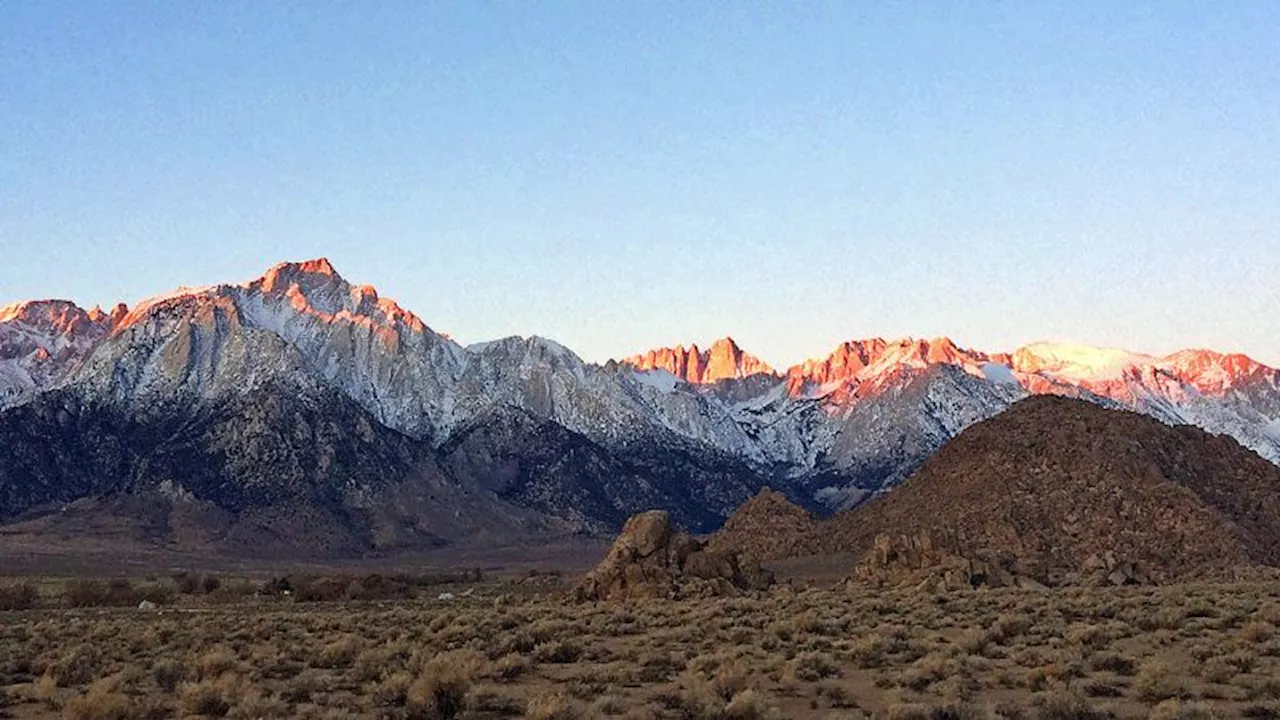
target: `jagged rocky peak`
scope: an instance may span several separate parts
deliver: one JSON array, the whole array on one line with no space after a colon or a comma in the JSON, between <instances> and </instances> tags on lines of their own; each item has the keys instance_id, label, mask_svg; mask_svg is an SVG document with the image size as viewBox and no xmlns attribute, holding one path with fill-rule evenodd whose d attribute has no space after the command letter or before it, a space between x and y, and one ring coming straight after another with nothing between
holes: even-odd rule
<instances>
[{"instance_id":1,"label":"jagged rocky peak","mask_svg":"<svg viewBox=\"0 0 1280 720\"><path fill-rule=\"evenodd\" d=\"M100 306L95 305L88 313L89 320L97 324L105 324L112 328L118 325L123 318L128 314L129 310L128 306L124 303L117 303L109 313L102 310Z\"/></svg>"},{"instance_id":2,"label":"jagged rocky peak","mask_svg":"<svg viewBox=\"0 0 1280 720\"><path fill-rule=\"evenodd\" d=\"M932 365L943 364L975 369L990 359L987 354L959 347L948 337L921 339L908 337L890 341L878 338L847 341L838 346L825 358L808 360L789 369L786 374L789 392L793 395L801 395L826 389L852 381L861 381L905 368L922 368Z\"/></svg>"},{"instance_id":3,"label":"jagged rocky peak","mask_svg":"<svg viewBox=\"0 0 1280 720\"><path fill-rule=\"evenodd\" d=\"M59 299L48 299L16 303L0 308L0 326L13 331L24 330L35 336L42 336L50 338L61 336L78 336L88 334L106 334L125 310L125 306L120 305L109 314L96 307L87 312L71 301Z\"/></svg>"},{"instance_id":4,"label":"jagged rocky peak","mask_svg":"<svg viewBox=\"0 0 1280 720\"><path fill-rule=\"evenodd\" d=\"M0 308L0 408L25 401L37 393L62 381L79 366L96 345L116 327L125 312L123 304L108 314L96 308L87 312L71 301L53 299L21 302Z\"/></svg>"},{"instance_id":5,"label":"jagged rocky peak","mask_svg":"<svg viewBox=\"0 0 1280 720\"><path fill-rule=\"evenodd\" d=\"M326 258L299 262L285 262L273 266L259 279L249 283L249 289L268 294L282 294L289 297L299 297L305 299L310 306L331 314L337 311L341 301L341 296L349 293L351 287L336 271Z\"/></svg>"},{"instance_id":6,"label":"jagged rocky peak","mask_svg":"<svg viewBox=\"0 0 1280 720\"><path fill-rule=\"evenodd\" d=\"M1164 358L1163 364L1178 377L1202 392L1219 393L1237 385L1259 378L1280 378L1280 372L1264 365L1243 354L1237 353L1226 354L1204 349L1189 349L1176 352Z\"/></svg>"},{"instance_id":7,"label":"jagged rocky peak","mask_svg":"<svg viewBox=\"0 0 1280 720\"><path fill-rule=\"evenodd\" d=\"M426 436L449 408L444 401L461 368L463 350L455 343L432 332L419 318L378 293L373 287L348 283L325 258L274 265L258 278L244 282L178 290L140 303L121 323L100 352L95 352L79 378L118 397L150 402L173 394L214 400L275 379L295 384L323 382L342 391L386 425L418 437Z\"/></svg>"},{"instance_id":8,"label":"jagged rocky peak","mask_svg":"<svg viewBox=\"0 0 1280 720\"><path fill-rule=\"evenodd\" d=\"M792 395L800 395L808 384L820 386L830 383L843 381L856 376L884 351L885 341L879 338L868 340L856 340L842 343L825 358L817 359L809 359L787 370L788 388Z\"/></svg>"},{"instance_id":9,"label":"jagged rocky peak","mask_svg":"<svg viewBox=\"0 0 1280 720\"><path fill-rule=\"evenodd\" d=\"M1027 376L1038 376L1076 385L1106 394L1114 387L1130 381L1143 384L1159 383L1162 379L1170 379L1210 395L1220 395L1232 388L1254 382L1280 378L1280 372L1239 353L1228 354L1202 349L1188 349L1160 357L1113 348L1049 343L1036 343L1016 349L1007 362L1011 369Z\"/></svg>"},{"instance_id":10,"label":"jagged rocky peak","mask_svg":"<svg viewBox=\"0 0 1280 720\"><path fill-rule=\"evenodd\" d=\"M774 370L765 362L741 349L731 337L725 337L715 341L707 350L700 350L696 343L686 348L682 345L651 350L620 361L642 371L658 369L665 370L680 379L693 384L708 384L730 379L739 379L761 374L774 374Z\"/></svg>"},{"instance_id":11,"label":"jagged rocky peak","mask_svg":"<svg viewBox=\"0 0 1280 720\"><path fill-rule=\"evenodd\" d=\"M259 303L277 319L292 320L294 316L326 323L342 322L364 326L385 344L395 345L401 329L420 335L428 331L422 320L390 299L381 297L375 288L369 285L352 285L341 276L326 258L282 263L271 268L260 278L244 285L250 304Z\"/></svg>"},{"instance_id":12,"label":"jagged rocky peak","mask_svg":"<svg viewBox=\"0 0 1280 720\"><path fill-rule=\"evenodd\" d=\"M349 284L326 258L276 264L258 278L243 283L183 288L145 300L114 324L120 331L138 325L148 326L150 332L164 332L175 323L193 323L207 327L219 322L228 328L246 327L273 332L289 342L309 342L337 331L366 335L391 351L398 348L405 335L432 334L421 320L389 299L381 297L373 286Z\"/></svg>"},{"instance_id":13,"label":"jagged rocky peak","mask_svg":"<svg viewBox=\"0 0 1280 720\"><path fill-rule=\"evenodd\" d=\"M938 364L952 365L965 367L979 364L987 360L988 356L984 353L959 347L949 338L944 336L931 339L903 338L887 343L881 353L871 364L872 371L886 367L898 366L921 367Z\"/></svg>"}]
</instances>

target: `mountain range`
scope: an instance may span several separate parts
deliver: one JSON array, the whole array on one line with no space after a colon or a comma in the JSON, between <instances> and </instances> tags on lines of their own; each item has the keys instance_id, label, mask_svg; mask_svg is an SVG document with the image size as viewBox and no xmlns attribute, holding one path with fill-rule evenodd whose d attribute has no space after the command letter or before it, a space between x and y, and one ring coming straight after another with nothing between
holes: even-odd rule
<instances>
[{"instance_id":1,"label":"mountain range","mask_svg":"<svg viewBox=\"0 0 1280 720\"><path fill-rule=\"evenodd\" d=\"M322 259L280 264L250 282L183 289L128 307L86 310L64 300L23 301L0 310L0 521L29 522L93 503L93 513L145 514L148 538L168 543L199 542L237 550L283 547L346 552L556 533L610 531L634 511L661 507L694 531L712 531L741 503L766 484L819 512L847 509L898 484L958 432L1030 395L1063 395L1229 436L1273 463L1280 462L1280 372L1242 356L1192 349L1160 358L1118 350L1039 343L1003 353L964 349L948 339L850 340L823 357L778 372L725 337L706 348L665 347L601 365L589 363L552 340L514 337L464 347L368 286L349 283Z\"/></svg>"}]
</instances>

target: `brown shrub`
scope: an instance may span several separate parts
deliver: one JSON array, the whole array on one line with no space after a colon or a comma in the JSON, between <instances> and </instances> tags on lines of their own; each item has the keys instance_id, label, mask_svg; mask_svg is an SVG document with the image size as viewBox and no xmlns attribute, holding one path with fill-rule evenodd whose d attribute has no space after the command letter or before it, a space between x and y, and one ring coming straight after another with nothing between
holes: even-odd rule
<instances>
[{"instance_id":1,"label":"brown shrub","mask_svg":"<svg viewBox=\"0 0 1280 720\"><path fill-rule=\"evenodd\" d=\"M1276 629L1274 624L1264 621L1255 621L1245 624L1241 630L1241 636L1246 640L1252 643L1265 643L1275 637Z\"/></svg>"},{"instance_id":2,"label":"brown shrub","mask_svg":"<svg viewBox=\"0 0 1280 720\"><path fill-rule=\"evenodd\" d=\"M537 662L557 664L568 664L576 662L582 654L583 650L580 644L573 641L563 640L538 646L535 651L534 658Z\"/></svg>"},{"instance_id":3,"label":"brown shrub","mask_svg":"<svg viewBox=\"0 0 1280 720\"><path fill-rule=\"evenodd\" d=\"M817 652L807 652L799 655L792 661L789 667L789 673L797 679L808 681L814 681L830 677L838 677L841 673L840 668L828 654Z\"/></svg>"},{"instance_id":4,"label":"brown shrub","mask_svg":"<svg viewBox=\"0 0 1280 720\"><path fill-rule=\"evenodd\" d=\"M55 681L57 686L66 687L73 687L84 684L97 677L102 663L102 658L100 650L92 644L85 643L74 647L46 669L46 673Z\"/></svg>"},{"instance_id":5,"label":"brown shrub","mask_svg":"<svg viewBox=\"0 0 1280 720\"><path fill-rule=\"evenodd\" d=\"M359 652L359 646L355 637L349 635L325 644L315 656L312 662L312 667L327 668L346 668L351 666L356 659Z\"/></svg>"},{"instance_id":6,"label":"brown shrub","mask_svg":"<svg viewBox=\"0 0 1280 720\"><path fill-rule=\"evenodd\" d=\"M212 681L206 680L194 683L184 683L179 690L179 704L184 714L207 717L221 717L226 715L232 707L232 702L224 690Z\"/></svg>"},{"instance_id":7,"label":"brown shrub","mask_svg":"<svg viewBox=\"0 0 1280 720\"><path fill-rule=\"evenodd\" d=\"M1149 701L1160 701L1172 698L1179 698L1187 695L1187 689L1182 673L1163 661L1157 660L1143 665L1135 678L1134 687L1140 698Z\"/></svg>"},{"instance_id":8,"label":"brown shrub","mask_svg":"<svg viewBox=\"0 0 1280 720\"><path fill-rule=\"evenodd\" d=\"M159 660L153 667L152 672L157 685L165 692L173 692L179 683L186 678L186 669L179 663L170 659Z\"/></svg>"},{"instance_id":9,"label":"brown shrub","mask_svg":"<svg viewBox=\"0 0 1280 720\"><path fill-rule=\"evenodd\" d=\"M108 581L78 579L70 581L63 592L63 604L74 608L108 606L127 606L137 604L132 585L128 580L119 579Z\"/></svg>"},{"instance_id":10,"label":"brown shrub","mask_svg":"<svg viewBox=\"0 0 1280 720\"><path fill-rule=\"evenodd\" d=\"M494 662L492 669L492 676L496 679L504 681L512 680L524 673L529 668L530 662L521 655L513 652L503 656Z\"/></svg>"},{"instance_id":11,"label":"brown shrub","mask_svg":"<svg viewBox=\"0 0 1280 720\"><path fill-rule=\"evenodd\" d=\"M451 651L437 655L426 662L417 676L406 690L405 703L411 716L428 720L444 720L458 716L464 708L467 695L473 682L482 672L487 661L482 654L467 651Z\"/></svg>"},{"instance_id":12,"label":"brown shrub","mask_svg":"<svg viewBox=\"0 0 1280 720\"><path fill-rule=\"evenodd\" d=\"M1112 716L1109 712L1096 708L1087 701L1074 694L1051 694L1038 697L1039 709L1036 716L1041 720L1109 720Z\"/></svg>"},{"instance_id":13,"label":"brown shrub","mask_svg":"<svg viewBox=\"0 0 1280 720\"><path fill-rule=\"evenodd\" d=\"M34 585L29 582L19 582L0 585L0 611L17 611L31 609L35 606L39 598L39 594Z\"/></svg>"},{"instance_id":14,"label":"brown shrub","mask_svg":"<svg viewBox=\"0 0 1280 720\"><path fill-rule=\"evenodd\" d=\"M197 677L201 679L213 679L235 668L237 664L237 655L227 647L217 646L204 652L195 662Z\"/></svg>"},{"instance_id":15,"label":"brown shrub","mask_svg":"<svg viewBox=\"0 0 1280 720\"><path fill-rule=\"evenodd\" d=\"M1114 653L1108 653L1095 656L1091 659L1090 664L1091 668L1098 671L1109 671L1124 676L1129 676L1133 674L1135 669L1135 664L1133 660L1127 657Z\"/></svg>"}]
</instances>

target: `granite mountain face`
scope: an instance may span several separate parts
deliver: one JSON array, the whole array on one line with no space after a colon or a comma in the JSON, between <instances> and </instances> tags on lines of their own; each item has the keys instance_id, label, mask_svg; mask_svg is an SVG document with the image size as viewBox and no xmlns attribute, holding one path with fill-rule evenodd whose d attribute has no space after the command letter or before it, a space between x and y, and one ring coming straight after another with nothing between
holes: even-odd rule
<instances>
[{"instance_id":1,"label":"granite mountain face","mask_svg":"<svg viewBox=\"0 0 1280 720\"><path fill-rule=\"evenodd\" d=\"M345 549L408 546L523 533L612 530L634 512L659 507L694 532L714 529L737 505L767 484L820 511L847 508L898 483L958 432L1032 394L1066 395L1228 435L1272 462L1280 461L1280 373L1242 356L1189 350L1160 359L1121 351L1040 344L1001 354L964 349L947 340L860 340L842 344L829 356L777 372L726 338L709 346L653 350L620 362L592 365L549 339L515 337L463 347L368 286L350 284L325 260L280 264L251 282L186 289L107 313L52 299L0 308L0 514L9 519L88 497L146 496L167 503L207 503L225 518L209 531L231 546L280 526L265 508L308 507L318 524L341 529L328 541L291 529L278 540Z\"/></svg>"}]
</instances>

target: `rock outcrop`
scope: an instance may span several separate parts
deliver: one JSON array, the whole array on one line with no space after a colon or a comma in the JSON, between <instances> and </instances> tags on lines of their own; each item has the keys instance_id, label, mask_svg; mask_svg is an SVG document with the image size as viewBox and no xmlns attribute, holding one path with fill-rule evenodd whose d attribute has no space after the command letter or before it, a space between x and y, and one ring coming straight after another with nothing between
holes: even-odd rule
<instances>
[{"instance_id":1,"label":"rock outcrop","mask_svg":"<svg viewBox=\"0 0 1280 720\"><path fill-rule=\"evenodd\" d=\"M872 549L863 556L852 572L852 580L878 586L909 586L928 591L951 591L982 588L1002 588L1043 589L1047 587L1037 577L1044 569L1025 566L1023 560L1011 552L988 548L969 548L958 535L925 530L912 535L884 534L876 536ZM1118 559L1114 551L1109 550L1088 556L1078 570L1061 576L1064 583L1096 586L1143 585L1151 583L1151 577L1133 562Z\"/></svg>"},{"instance_id":2,"label":"rock outcrop","mask_svg":"<svg viewBox=\"0 0 1280 720\"><path fill-rule=\"evenodd\" d=\"M949 591L985 587L1017 587L1028 589L1046 587L1027 573L1013 554L991 549L965 550L961 541L956 535L922 531L913 535L878 534L871 549L853 570L852 579L879 586L908 585L922 590Z\"/></svg>"},{"instance_id":3,"label":"rock outcrop","mask_svg":"<svg viewBox=\"0 0 1280 720\"><path fill-rule=\"evenodd\" d=\"M648 511L629 518L606 557L574 590L574 598L580 601L615 601L631 599L677 599L693 597L732 596L744 591L767 588L773 581L772 574L749 562L745 562L735 553L707 549L702 542L675 527L666 511Z\"/></svg>"}]
</instances>

